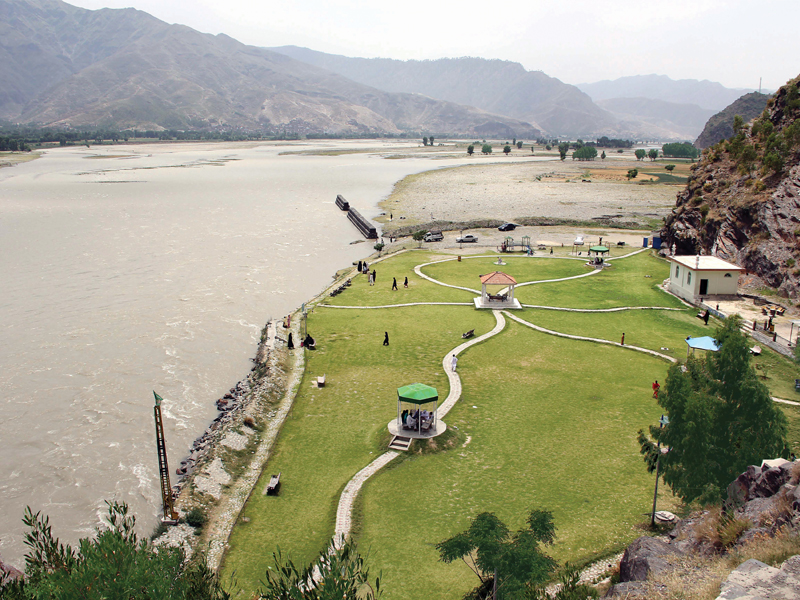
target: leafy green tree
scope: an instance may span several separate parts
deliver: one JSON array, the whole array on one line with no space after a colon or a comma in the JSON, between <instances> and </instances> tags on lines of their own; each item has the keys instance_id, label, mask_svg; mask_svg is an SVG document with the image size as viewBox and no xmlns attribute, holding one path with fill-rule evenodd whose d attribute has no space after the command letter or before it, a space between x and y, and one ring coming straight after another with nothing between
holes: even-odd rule
<instances>
[{"instance_id":1,"label":"leafy green tree","mask_svg":"<svg viewBox=\"0 0 800 600\"><path fill-rule=\"evenodd\" d=\"M635 151L635 155L637 159L638 160L642 160L644 159L646 155L646 151L643 149L636 149Z\"/></svg>"},{"instance_id":2,"label":"leafy green tree","mask_svg":"<svg viewBox=\"0 0 800 600\"><path fill-rule=\"evenodd\" d=\"M770 172L775 173L779 173L783 170L784 164L783 159L780 154L774 152L770 152L764 157L763 161L764 173L766 174Z\"/></svg>"},{"instance_id":3,"label":"leafy green tree","mask_svg":"<svg viewBox=\"0 0 800 600\"><path fill-rule=\"evenodd\" d=\"M628 170L627 175L628 180L630 180L637 177L638 175L638 169L633 168L635 169L632 169Z\"/></svg>"},{"instance_id":4,"label":"leafy green tree","mask_svg":"<svg viewBox=\"0 0 800 600\"><path fill-rule=\"evenodd\" d=\"M511 146L509 145L505 145L503 149L503 151L507 156L510 154L511 150Z\"/></svg>"},{"instance_id":5,"label":"leafy green tree","mask_svg":"<svg viewBox=\"0 0 800 600\"><path fill-rule=\"evenodd\" d=\"M597 151L595 147L591 146L583 146L572 153L573 160L578 160L582 161L587 160L594 160L597 156Z\"/></svg>"},{"instance_id":6,"label":"leafy green tree","mask_svg":"<svg viewBox=\"0 0 800 600\"><path fill-rule=\"evenodd\" d=\"M486 143L485 142L482 146L482 150L481 150L483 154L491 154L492 152L492 148L490 144Z\"/></svg>"},{"instance_id":7,"label":"leafy green tree","mask_svg":"<svg viewBox=\"0 0 800 600\"><path fill-rule=\"evenodd\" d=\"M667 164L666 166L665 164L665 169L671 173L675 168L675 165L673 164Z\"/></svg>"},{"instance_id":8,"label":"leafy green tree","mask_svg":"<svg viewBox=\"0 0 800 600\"><path fill-rule=\"evenodd\" d=\"M518 141L517 140L516 145L518 149L522 149L523 145L523 143L522 141Z\"/></svg>"},{"instance_id":9,"label":"leafy green tree","mask_svg":"<svg viewBox=\"0 0 800 600\"><path fill-rule=\"evenodd\" d=\"M648 152L648 157L652 160L650 161L654 161L657 159L658 155L658 150L656 149L649 149Z\"/></svg>"},{"instance_id":10,"label":"leafy green tree","mask_svg":"<svg viewBox=\"0 0 800 600\"><path fill-rule=\"evenodd\" d=\"M24 538L29 550L26 556L26 576L24 580L0 582L0 597L12 600L65 600L77 598L84 600L127 599L200 600L226 600L230 597L221 587L217 578L206 566L204 556L184 564L184 554L180 548L159 547L158 551L145 540L139 540L135 532L135 518L128 515L127 504L108 503L108 528L98 531L96 537L80 539L78 550L61 543L53 536L49 519L26 508L23 522L31 529Z\"/></svg>"},{"instance_id":11,"label":"leafy green tree","mask_svg":"<svg viewBox=\"0 0 800 600\"><path fill-rule=\"evenodd\" d=\"M604 159L606 158L606 154L605 151L602 151L601 155L601 159L605 160Z\"/></svg>"},{"instance_id":12,"label":"leafy green tree","mask_svg":"<svg viewBox=\"0 0 800 600\"><path fill-rule=\"evenodd\" d=\"M569 142L563 142L558 145L558 149L560 157L560 160L565 160L568 151L570 147L570 146Z\"/></svg>"},{"instance_id":13,"label":"leafy green tree","mask_svg":"<svg viewBox=\"0 0 800 600\"><path fill-rule=\"evenodd\" d=\"M333 544L321 552L312 563L304 567L298 567L289 557L283 556L279 549L273 555L275 566L266 571L265 589L260 590L259 598L266 600L375 600L381 596L381 575L375 578L373 585L368 566L368 557L359 554L356 543L349 539L338 549L334 549Z\"/></svg>"},{"instance_id":14,"label":"leafy green tree","mask_svg":"<svg viewBox=\"0 0 800 600\"><path fill-rule=\"evenodd\" d=\"M427 137L423 137L423 142L424 146L428 146L428 139Z\"/></svg>"},{"instance_id":15,"label":"leafy green tree","mask_svg":"<svg viewBox=\"0 0 800 600\"><path fill-rule=\"evenodd\" d=\"M699 154L699 150L690 143L686 142L681 143L670 143L662 145L662 152L665 157L686 158L696 158Z\"/></svg>"},{"instance_id":16,"label":"leafy green tree","mask_svg":"<svg viewBox=\"0 0 800 600\"><path fill-rule=\"evenodd\" d=\"M515 137L514 136L512 143L512 145L516 145L517 143L517 141Z\"/></svg>"},{"instance_id":17,"label":"leafy green tree","mask_svg":"<svg viewBox=\"0 0 800 600\"><path fill-rule=\"evenodd\" d=\"M434 138L433 136L429 136L429 143L432 147L434 144Z\"/></svg>"},{"instance_id":18,"label":"leafy green tree","mask_svg":"<svg viewBox=\"0 0 800 600\"><path fill-rule=\"evenodd\" d=\"M670 450L659 459L664 480L685 502L713 503L720 500L728 485L750 464L760 464L762 459L788 455L786 440L787 423L783 412L772 402L768 388L759 380L751 363L747 339L740 330L741 322L737 315L726 319L714 335L721 349L702 358L690 357L684 366L676 364L671 367L658 400L669 418L669 423L662 428L650 426L650 437L640 430L638 440L649 471L655 469L658 452L655 441Z\"/></svg>"},{"instance_id":19,"label":"leafy green tree","mask_svg":"<svg viewBox=\"0 0 800 600\"><path fill-rule=\"evenodd\" d=\"M469 145L467 148L467 154L470 156L472 156L474 152L474 145Z\"/></svg>"},{"instance_id":20,"label":"leafy green tree","mask_svg":"<svg viewBox=\"0 0 800 600\"><path fill-rule=\"evenodd\" d=\"M545 148L548 152L549 151L552 149L552 146L549 144L547 144Z\"/></svg>"},{"instance_id":21,"label":"leafy green tree","mask_svg":"<svg viewBox=\"0 0 800 600\"><path fill-rule=\"evenodd\" d=\"M426 234L426 230L421 230L414 232L412 235L413 240L418 242L418 243L421 248L422 241L423 241Z\"/></svg>"},{"instance_id":22,"label":"leafy green tree","mask_svg":"<svg viewBox=\"0 0 800 600\"><path fill-rule=\"evenodd\" d=\"M496 600L519 598L527 586L542 585L558 565L555 560L542 552L539 544L552 544L555 538L555 530L551 512L544 510L532 510L527 520L527 526L512 534L505 524L492 513L486 511L476 516L467 530L439 543L436 547L440 554L440 560L448 564L460 558L476 575L480 581L476 589L464 598L492 598Z\"/></svg>"},{"instance_id":23,"label":"leafy green tree","mask_svg":"<svg viewBox=\"0 0 800 600\"><path fill-rule=\"evenodd\" d=\"M742 116L738 115L734 116L733 126L734 134L739 134L744 126L744 122Z\"/></svg>"}]
</instances>

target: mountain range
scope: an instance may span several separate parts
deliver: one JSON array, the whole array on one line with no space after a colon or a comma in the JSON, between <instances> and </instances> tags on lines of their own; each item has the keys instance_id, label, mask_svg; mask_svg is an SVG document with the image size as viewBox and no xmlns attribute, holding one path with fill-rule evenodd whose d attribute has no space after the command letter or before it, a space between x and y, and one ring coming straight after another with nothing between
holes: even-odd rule
<instances>
[{"instance_id":1,"label":"mountain range","mask_svg":"<svg viewBox=\"0 0 800 600\"><path fill-rule=\"evenodd\" d=\"M236 129L278 133L351 135L425 133L483 138L590 137L602 135L640 139L694 139L709 115L709 99L692 103L699 89L712 90L715 98L742 93L710 82L675 82L662 76L635 77L577 87L510 61L463 58L416 61L341 57L292 46L271 49L245 45L227 36L204 34L182 25L170 25L136 9L85 10L57 0L0 0L0 120L57 127L165 129Z\"/></svg>"}]
</instances>

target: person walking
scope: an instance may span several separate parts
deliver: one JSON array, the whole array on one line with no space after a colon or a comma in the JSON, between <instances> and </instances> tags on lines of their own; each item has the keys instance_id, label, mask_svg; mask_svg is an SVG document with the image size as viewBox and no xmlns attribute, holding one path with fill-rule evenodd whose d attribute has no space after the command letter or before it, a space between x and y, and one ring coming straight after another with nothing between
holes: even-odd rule
<instances>
[{"instance_id":1,"label":"person walking","mask_svg":"<svg viewBox=\"0 0 800 600\"><path fill-rule=\"evenodd\" d=\"M703 320L706 326L708 325L709 317L709 311L707 308L703 317Z\"/></svg>"},{"instance_id":2,"label":"person walking","mask_svg":"<svg viewBox=\"0 0 800 600\"><path fill-rule=\"evenodd\" d=\"M408 288L409 282L408 283L408 278L406 275L404 282L404 288Z\"/></svg>"},{"instance_id":3,"label":"person walking","mask_svg":"<svg viewBox=\"0 0 800 600\"><path fill-rule=\"evenodd\" d=\"M623 331L621 339L621 345L624 345L625 341L625 334Z\"/></svg>"},{"instance_id":4,"label":"person walking","mask_svg":"<svg viewBox=\"0 0 800 600\"><path fill-rule=\"evenodd\" d=\"M369 284L370 286L374 285L374 277L372 273L370 273L368 274Z\"/></svg>"},{"instance_id":5,"label":"person walking","mask_svg":"<svg viewBox=\"0 0 800 600\"><path fill-rule=\"evenodd\" d=\"M292 332L289 332L287 344L288 349L294 349L293 337Z\"/></svg>"},{"instance_id":6,"label":"person walking","mask_svg":"<svg viewBox=\"0 0 800 600\"><path fill-rule=\"evenodd\" d=\"M377 282L376 281L376 271L377 270L373 269L372 274L373 283Z\"/></svg>"},{"instance_id":7,"label":"person walking","mask_svg":"<svg viewBox=\"0 0 800 600\"><path fill-rule=\"evenodd\" d=\"M389 339L388 332L385 332L385 337L383 343L384 346L388 346L389 344Z\"/></svg>"},{"instance_id":8,"label":"person walking","mask_svg":"<svg viewBox=\"0 0 800 600\"><path fill-rule=\"evenodd\" d=\"M458 360L457 356L453 353L451 363L452 367L452 371L455 373L457 369Z\"/></svg>"},{"instance_id":9,"label":"person walking","mask_svg":"<svg viewBox=\"0 0 800 600\"><path fill-rule=\"evenodd\" d=\"M393 291L397 291L398 290L396 278L393 277L393 282L391 290Z\"/></svg>"},{"instance_id":10,"label":"person walking","mask_svg":"<svg viewBox=\"0 0 800 600\"><path fill-rule=\"evenodd\" d=\"M358 265L358 269L357 267L358 273L363 273L363 268L362 270L363 264L361 260L359 260Z\"/></svg>"},{"instance_id":11,"label":"person walking","mask_svg":"<svg viewBox=\"0 0 800 600\"><path fill-rule=\"evenodd\" d=\"M660 387L660 385L656 379L652 385L653 393L653 398L658 399L658 395Z\"/></svg>"}]
</instances>

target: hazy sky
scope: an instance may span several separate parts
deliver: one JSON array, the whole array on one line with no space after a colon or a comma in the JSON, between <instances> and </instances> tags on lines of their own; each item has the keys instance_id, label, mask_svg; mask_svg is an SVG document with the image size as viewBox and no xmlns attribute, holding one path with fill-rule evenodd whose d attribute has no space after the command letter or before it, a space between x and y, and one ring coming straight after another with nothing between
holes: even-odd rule
<instances>
[{"instance_id":1,"label":"hazy sky","mask_svg":"<svg viewBox=\"0 0 800 600\"><path fill-rule=\"evenodd\" d=\"M668 0L664 2L617 0L482 0L408 0L391 2L376 0L163 0L71 0L71 4L93 9L105 7L116 8L134 6L170 23L181 23L206 33L225 33L245 43L260 46L299 45L321 51L351 56L423 59L470 56L518 61L529 70L539 70L572 84L639 74L661 73L674 78L709 79L730 87L757 88L761 76L764 88L773 90L800 73L800 38L796 30L800 15L800 1L791 0Z\"/></svg>"}]
</instances>

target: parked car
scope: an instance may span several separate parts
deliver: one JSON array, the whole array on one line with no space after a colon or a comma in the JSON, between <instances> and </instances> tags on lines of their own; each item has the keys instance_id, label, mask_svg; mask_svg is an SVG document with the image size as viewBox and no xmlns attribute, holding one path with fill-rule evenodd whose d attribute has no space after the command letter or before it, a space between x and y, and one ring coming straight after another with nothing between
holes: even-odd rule
<instances>
[{"instance_id":1,"label":"parked car","mask_svg":"<svg viewBox=\"0 0 800 600\"><path fill-rule=\"evenodd\" d=\"M456 239L456 243L475 243L479 240L478 239L475 235L469 234L462 236Z\"/></svg>"},{"instance_id":2,"label":"parked car","mask_svg":"<svg viewBox=\"0 0 800 600\"><path fill-rule=\"evenodd\" d=\"M506 223L497 228L499 231L503 231L503 232L507 231L511 231L515 229L516 225L512 223Z\"/></svg>"},{"instance_id":3,"label":"parked car","mask_svg":"<svg viewBox=\"0 0 800 600\"><path fill-rule=\"evenodd\" d=\"M433 242L442 241L444 238L443 233L439 230L431 230L426 233L424 239L425 242Z\"/></svg>"}]
</instances>

